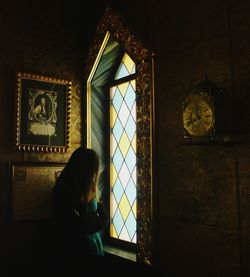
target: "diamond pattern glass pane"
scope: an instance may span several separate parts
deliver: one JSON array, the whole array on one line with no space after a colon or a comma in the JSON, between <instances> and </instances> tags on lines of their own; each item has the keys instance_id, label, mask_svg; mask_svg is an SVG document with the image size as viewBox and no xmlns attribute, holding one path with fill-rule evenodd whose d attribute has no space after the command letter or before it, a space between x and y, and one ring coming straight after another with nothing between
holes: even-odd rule
<instances>
[{"instance_id":1,"label":"diamond pattern glass pane","mask_svg":"<svg viewBox=\"0 0 250 277\"><path fill-rule=\"evenodd\" d=\"M123 158L119 147L118 147L113 157L113 163L115 167L117 172L119 172L121 168L121 166L123 162Z\"/></svg>"},{"instance_id":2,"label":"diamond pattern glass pane","mask_svg":"<svg viewBox=\"0 0 250 277\"><path fill-rule=\"evenodd\" d=\"M130 238L127 230L125 226L124 226L121 232L121 235L119 235L123 238L125 239L123 240L130 241Z\"/></svg>"},{"instance_id":3,"label":"diamond pattern glass pane","mask_svg":"<svg viewBox=\"0 0 250 277\"><path fill-rule=\"evenodd\" d=\"M132 211L131 210L127 218L125 225L128 231L128 232L130 239L133 239L134 235L136 231L136 221Z\"/></svg>"},{"instance_id":4,"label":"diamond pattern glass pane","mask_svg":"<svg viewBox=\"0 0 250 277\"><path fill-rule=\"evenodd\" d=\"M120 178L118 178L114 186L113 190L113 194L116 199L116 202L119 203L120 203L121 198L124 192L123 188L119 179Z\"/></svg>"},{"instance_id":5,"label":"diamond pattern glass pane","mask_svg":"<svg viewBox=\"0 0 250 277\"><path fill-rule=\"evenodd\" d=\"M123 198L122 196L120 203L119 204L119 208L121 212L124 222L126 221L124 220L126 220L130 210L130 206L127 198L125 194L123 194Z\"/></svg>"},{"instance_id":6,"label":"diamond pattern glass pane","mask_svg":"<svg viewBox=\"0 0 250 277\"><path fill-rule=\"evenodd\" d=\"M134 89L130 83L127 90L127 92L124 98L127 105L129 109L130 110L131 110L133 105L135 101L135 96Z\"/></svg>"},{"instance_id":7,"label":"diamond pattern glass pane","mask_svg":"<svg viewBox=\"0 0 250 277\"><path fill-rule=\"evenodd\" d=\"M119 89L117 88L114 92L114 96L112 98L113 106L118 114L120 107L123 100ZM112 93L113 95L113 90Z\"/></svg>"},{"instance_id":8,"label":"diamond pattern glass pane","mask_svg":"<svg viewBox=\"0 0 250 277\"><path fill-rule=\"evenodd\" d=\"M136 188L134 183L132 179L130 179L125 191L126 194L129 201L130 205L134 205L133 204L136 198Z\"/></svg>"},{"instance_id":9,"label":"diamond pattern glass pane","mask_svg":"<svg viewBox=\"0 0 250 277\"><path fill-rule=\"evenodd\" d=\"M135 64L128 54L126 52L123 57L122 61L119 67L115 76L115 80L128 76L135 73Z\"/></svg>"},{"instance_id":10,"label":"diamond pattern glass pane","mask_svg":"<svg viewBox=\"0 0 250 277\"><path fill-rule=\"evenodd\" d=\"M116 85L110 89L110 178L111 176L110 213L111 218L110 233L111 237L116 238L134 243L136 243L136 221L137 217L136 212L137 193L136 188L137 184L136 149L136 105L135 80ZM125 68L130 75L134 71L134 63L132 64L129 56L127 55L123 60Z\"/></svg>"},{"instance_id":11,"label":"diamond pattern glass pane","mask_svg":"<svg viewBox=\"0 0 250 277\"><path fill-rule=\"evenodd\" d=\"M129 170L129 172L132 172L136 164L136 155L132 147L132 145L127 153L126 159L125 159L127 166Z\"/></svg>"},{"instance_id":12,"label":"diamond pattern glass pane","mask_svg":"<svg viewBox=\"0 0 250 277\"><path fill-rule=\"evenodd\" d=\"M126 134L127 134L130 141L132 140L135 134L136 129L135 122L132 116L133 115L130 115L126 124L125 128Z\"/></svg>"},{"instance_id":13,"label":"diamond pattern glass pane","mask_svg":"<svg viewBox=\"0 0 250 277\"><path fill-rule=\"evenodd\" d=\"M118 116L123 126L125 126L126 123L129 116L129 111L125 102L124 100L119 113Z\"/></svg>"},{"instance_id":14,"label":"diamond pattern glass pane","mask_svg":"<svg viewBox=\"0 0 250 277\"><path fill-rule=\"evenodd\" d=\"M124 224L124 221L120 212L120 209L116 209L116 212L113 218L113 223L117 234L119 235Z\"/></svg>"}]
</instances>

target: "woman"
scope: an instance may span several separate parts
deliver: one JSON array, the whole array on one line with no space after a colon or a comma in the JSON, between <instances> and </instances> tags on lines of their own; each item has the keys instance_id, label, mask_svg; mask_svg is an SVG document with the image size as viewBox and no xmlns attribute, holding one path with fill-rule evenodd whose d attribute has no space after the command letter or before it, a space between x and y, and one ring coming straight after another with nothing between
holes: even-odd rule
<instances>
[{"instance_id":1,"label":"woman","mask_svg":"<svg viewBox=\"0 0 250 277\"><path fill-rule=\"evenodd\" d=\"M103 256L103 249L101 237L99 232L105 229L108 223L108 217L101 203L97 199L97 179L99 167L99 158L94 150L78 147L72 155L57 180L53 192L53 197L54 215L56 220L58 248L59 266L63 266L63 271L68 270L84 271L84 266L87 267L94 261L96 261L95 257Z\"/></svg>"}]
</instances>

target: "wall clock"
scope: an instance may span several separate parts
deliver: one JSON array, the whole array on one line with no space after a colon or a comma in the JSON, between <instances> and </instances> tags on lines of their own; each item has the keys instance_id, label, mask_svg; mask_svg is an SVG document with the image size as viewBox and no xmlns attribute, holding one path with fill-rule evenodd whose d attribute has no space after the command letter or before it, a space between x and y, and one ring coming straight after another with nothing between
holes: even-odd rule
<instances>
[{"instance_id":1,"label":"wall clock","mask_svg":"<svg viewBox=\"0 0 250 277\"><path fill-rule=\"evenodd\" d=\"M183 105L183 118L184 134L184 138L190 141L208 140L209 139L211 140L215 133L215 117L214 98L210 89L208 88L203 88L199 87L199 88L195 90L184 100Z\"/></svg>"}]
</instances>

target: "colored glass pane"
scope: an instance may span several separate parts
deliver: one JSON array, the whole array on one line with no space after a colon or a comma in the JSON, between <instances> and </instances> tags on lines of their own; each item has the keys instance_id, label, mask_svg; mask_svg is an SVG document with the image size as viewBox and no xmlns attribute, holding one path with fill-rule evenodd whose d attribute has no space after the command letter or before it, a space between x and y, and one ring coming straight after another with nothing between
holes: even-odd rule
<instances>
[{"instance_id":1,"label":"colored glass pane","mask_svg":"<svg viewBox=\"0 0 250 277\"><path fill-rule=\"evenodd\" d=\"M132 88L131 84L129 84L127 89L126 94L124 98L125 101L129 109L131 110L135 100L135 91L133 87Z\"/></svg>"},{"instance_id":2,"label":"colored glass pane","mask_svg":"<svg viewBox=\"0 0 250 277\"><path fill-rule=\"evenodd\" d=\"M110 199L110 213L112 218L113 218L118 206L114 196L113 193L114 192L111 192Z\"/></svg>"},{"instance_id":3,"label":"colored glass pane","mask_svg":"<svg viewBox=\"0 0 250 277\"><path fill-rule=\"evenodd\" d=\"M114 127L112 131L115 138L118 143L120 139L123 131L123 127L119 119L117 119L115 123Z\"/></svg>"},{"instance_id":4,"label":"colored glass pane","mask_svg":"<svg viewBox=\"0 0 250 277\"><path fill-rule=\"evenodd\" d=\"M117 209L115 214L113 218L113 223L117 234L119 235L124 224L124 221L121 214L119 209Z\"/></svg>"},{"instance_id":5,"label":"colored glass pane","mask_svg":"<svg viewBox=\"0 0 250 277\"><path fill-rule=\"evenodd\" d=\"M114 156L113 157L113 162L115 167L118 173L120 170L121 166L123 162L123 158L120 150L119 149L118 147L117 149ZM118 175L120 175L119 172Z\"/></svg>"},{"instance_id":6,"label":"colored glass pane","mask_svg":"<svg viewBox=\"0 0 250 277\"><path fill-rule=\"evenodd\" d=\"M134 243L138 242L137 241L136 232L135 234L132 241Z\"/></svg>"},{"instance_id":7,"label":"colored glass pane","mask_svg":"<svg viewBox=\"0 0 250 277\"><path fill-rule=\"evenodd\" d=\"M111 163L110 168L110 183L111 187L113 187L117 177L117 173L113 163Z\"/></svg>"},{"instance_id":8,"label":"colored glass pane","mask_svg":"<svg viewBox=\"0 0 250 277\"><path fill-rule=\"evenodd\" d=\"M133 207L132 205L132 210L135 217L136 219L137 211L137 201L135 201Z\"/></svg>"},{"instance_id":9,"label":"colored glass pane","mask_svg":"<svg viewBox=\"0 0 250 277\"><path fill-rule=\"evenodd\" d=\"M118 178L115 183L115 185L113 189L113 193L117 203L119 203L124 192L124 190L119 179L120 178Z\"/></svg>"},{"instance_id":10,"label":"colored glass pane","mask_svg":"<svg viewBox=\"0 0 250 277\"><path fill-rule=\"evenodd\" d=\"M123 99L119 90L120 89L116 89L115 92L114 97L113 95L112 99L113 106L118 114L120 107L123 100Z\"/></svg>"},{"instance_id":11,"label":"colored glass pane","mask_svg":"<svg viewBox=\"0 0 250 277\"><path fill-rule=\"evenodd\" d=\"M128 137L126 133L124 131L123 134L119 143L119 146L123 155L123 157L125 157L129 148L130 144L129 138Z\"/></svg>"},{"instance_id":12,"label":"colored glass pane","mask_svg":"<svg viewBox=\"0 0 250 277\"><path fill-rule=\"evenodd\" d=\"M135 102L132 108L131 113L131 114L136 122L136 106Z\"/></svg>"},{"instance_id":13,"label":"colored glass pane","mask_svg":"<svg viewBox=\"0 0 250 277\"><path fill-rule=\"evenodd\" d=\"M129 170L130 173L132 173L134 168L136 164L136 156L134 151L131 146L129 150L127 153L127 155L125 161Z\"/></svg>"},{"instance_id":14,"label":"colored glass pane","mask_svg":"<svg viewBox=\"0 0 250 277\"><path fill-rule=\"evenodd\" d=\"M135 79L134 79L130 81L130 84L132 85L134 92L136 89L136 84Z\"/></svg>"},{"instance_id":15,"label":"colored glass pane","mask_svg":"<svg viewBox=\"0 0 250 277\"><path fill-rule=\"evenodd\" d=\"M117 116L117 114L114 108L114 106L111 106L110 111L110 127L113 128L114 128L114 126Z\"/></svg>"},{"instance_id":16,"label":"colored glass pane","mask_svg":"<svg viewBox=\"0 0 250 277\"><path fill-rule=\"evenodd\" d=\"M111 218L110 233L111 237L131 242L136 243L136 199L137 195L136 190L136 177L137 173L136 162L136 94L135 89L136 85L135 80L131 80L112 87L110 90L110 160L111 164L110 169L111 186L110 201L110 214ZM135 64L126 53L117 72L118 79L131 74L135 73Z\"/></svg>"},{"instance_id":17,"label":"colored glass pane","mask_svg":"<svg viewBox=\"0 0 250 277\"><path fill-rule=\"evenodd\" d=\"M114 156L115 151L117 147L117 143L115 139L113 134L111 134L111 138L110 149L111 156Z\"/></svg>"},{"instance_id":18,"label":"colored glass pane","mask_svg":"<svg viewBox=\"0 0 250 277\"><path fill-rule=\"evenodd\" d=\"M135 134L132 140L131 144L134 150L136 149L136 134Z\"/></svg>"},{"instance_id":19,"label":"colored glass pane","mask_svg":"<svg viewBox=\"0 0 250 277\"><path fill-rule=\"evenodd\" d=\"M124 128L125 126L130 113L125 102L124 101L122 105L119 113L118 116L120 120L122 125L123 125Z\"/></svg>"},{"instance_id":20,"label":"colored glass pane","mask_svg":"<svg viewBox=\"0 0 250 277\"><path fill-rule=\"evenodd\" d=\"M135 73L135 64L128 54L126 53L125 53L122 60L120 65L115 76L115 80L128 76Z\"/></svg>"},{"instance_id":21,"label":"colored glass pane","mask_svg":"<svg viewBox=\"0 0 250 277\"><path fill-rule=\"evenodd\" d=\"M120 235L120 239L127 240L125 241L130 241L130 238L128 232L126 228L126 226L124 226L122 230Z\"/></svg>"},{"instance_id":22,"label":"colored glass pane","mask_svg":"<svg viewBox=\"0 0 250 277\"><path fill-rule=\"evenodd\" d=\"M136 198L136 188L134 183L132 179L130 177L130 179L126 188L125 192L129 201L130 205L131 207Z\"/></svg>"},{"instance_id":23,"label":"colored glass pane","mask_svg":"<svg viewBox=\"0 0 250 277\"><path fill-rule=\"evenodd\" d=\"M128 233L131 239L132 239L136 231L136 220L134 216L132 211L131 210L127 218L125 225L128 231Z\"/></svg>"},{"instance_id":24,"label":"colored glass pane","mask_svg":"<svg viewBox=\"0 0 250 277\"><path fill-rule=\"evenodd\" d=\"M132 178L134 183L137 184L136 172L136 168L135 166L133 173L132 174Z\"/></svg>"},{"instance_id":25,"label":"colored glass pane","mask_svg":"<svg viewBox=\"0 0 250 277\"><path fill-rule=\"evenodd\" d=\"M125 188L127 184L130 177L130 174L128 169L126 163L123 163L122 167L121 168L119 173L119 177L121 181L122 186Z\"/></svg>"},{"instance_id":26,"label":"colored glass pane","mask_svg":"<svg viewBox=\"0 0 250 277\"><path fill-rule=\"evenodd\" d=\"M111 224L110 227L110 236L114 238L118 238L116 231L114 227L114 224Z\"/></svg>"},{"instance_id":27,"label":"colored glass pane","mask_svg":"<svg viewBox=\"0 0 250 277\"><path fill-rule=\"evenodd\" d=\"M127 198L125 194L123 194L122 198L119 204L119 208L124 221L125 221L127 217L130 210L130 206Z\"/></svg>"},{"instance_id":28,"label":"colored glass pane","mask_svg":"<svg viewBox=\"0 0 250 277\"><path fill-rule=\"evenodd\" d=\"M122 62L118 69L118 70L115 77L116 80L127 76L130 75L126 67L123 62Z\"/></svg>"},{"instance_id":29,"label":"colored glass pane","mask_svg":"<svg viewBox=\"0 0 250 277\"><path fill-rule=\"evenodd\" d=\"M126 53L125 53L122 61L125 65L130 74L136 73L135 72L135 64L128 54Z\"/></svg>"},{"instance_id":30,"label":"colored glass pane","mask_svg":"<svg viewBox=\"0 0 250 277\"><path fill-rule=\"evenodd\" d=\"M130 141L133 139L136 129L136 125L134 120L131 114L130 115L127 121L125 128L125 130L127 134Z\"/></svg>"},{"instance_id":31,"label":"colored glass pane","mask_svg":"<svg viewBox=\"0 0 250 277\"><path fill-rule=\"evenodd\" d=\"M118 85L119 92L121 93L122 97L124 97L127 91L127 90L129 83L127 82L123 83L122 83Z\"/></svg>"}]
</instances>

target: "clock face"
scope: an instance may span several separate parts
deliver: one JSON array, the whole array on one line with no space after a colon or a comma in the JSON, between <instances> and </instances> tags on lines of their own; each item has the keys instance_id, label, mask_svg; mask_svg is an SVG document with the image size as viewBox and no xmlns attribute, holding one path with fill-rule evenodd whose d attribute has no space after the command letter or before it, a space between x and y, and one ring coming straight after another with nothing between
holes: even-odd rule
<instances>
[{"instance_id":1,"label":"clock face","mask_svg":"<svg viewBox=\"0 0 250 277\"><path fill-rule=\"evenodd\" d=\"M190 134L194 136L201 136L206 135L206 134L214 124L214 116L213 111L209 105L208 103L201 99L196 99L187 105L184 111L183 116L184 127L188 132Z\"/></svg>"}]
</instances>

